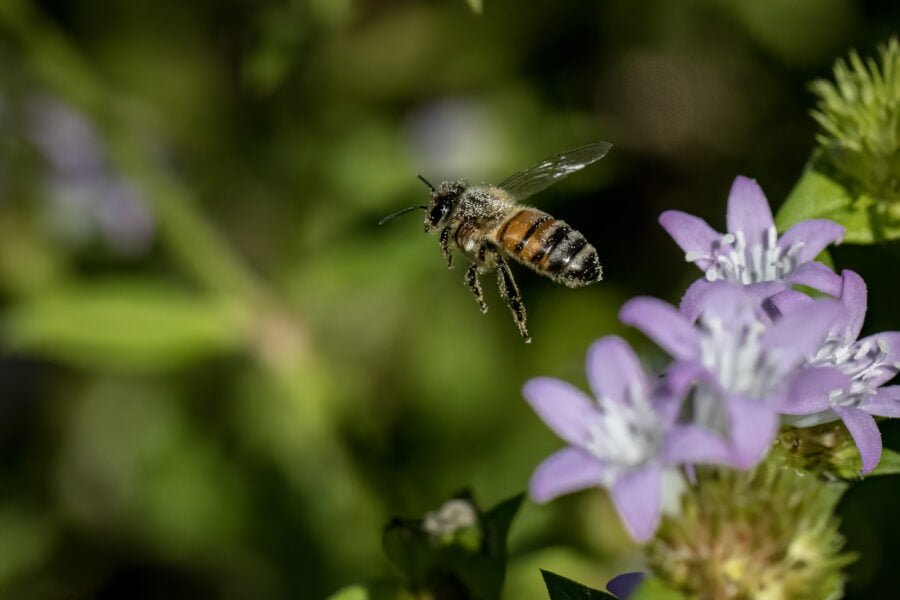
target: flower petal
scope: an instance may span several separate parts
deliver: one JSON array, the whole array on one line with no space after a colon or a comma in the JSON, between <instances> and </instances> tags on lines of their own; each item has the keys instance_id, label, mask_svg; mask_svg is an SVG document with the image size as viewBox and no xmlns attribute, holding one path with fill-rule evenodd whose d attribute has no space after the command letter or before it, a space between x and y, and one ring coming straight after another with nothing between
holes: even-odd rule
<instances>
[{"instance_id":1,"label":"flower petal","mask_svg":"<svg viewBox=\"0 0 900 600\"><path fill-rule=\"evenodd\" d=\"M896 418L900 417L900 385L888 386L878 389L874 395L868 397L860 404L859 408L874 416Z\"/></svg>"},{"instance_id":2,"label":"flower petal","mask_svg":"<svg viewBox=\"0 0 900 600\"><path fill-rule=\"evenodd\" d=\"M591 346L587 355L587 376L590 385L597 399L606 399L619 403L625 403L633 393L646 397L648 393L648 382L637 357L631 347L620 337L611 335L600 339Z\"/></svg>"},{"instance_id":3,"label":"flower petal","mask_svg":"<svg viewBox=\"0 0 900 600\"><path fill-rule=\"evenodd\" d=\"M721 320L725 323L731 323L737 320L745 320L748 312L752 312L761 301L758 295L750 293L750 287L728 282L719 281L710 284L710 288L703 296L698 303L700 311L704 318L713 317Z\"/></svg>"},{"instance_id":4,"label":"flower petal","mask_svg":"<svg viewBox=\"0 0 900 600\"><path fill-rule=\"evenodd\" d=\"M627 572L619 575L610 580L606 585L607 591L619 600L627 600L642 582L646 576L643 572Z\"/></svg>"},{"instance_id":5,"label":"flower petal","mask_svg":"<svg viewBox=\"0 0 900 600\"><path fill-rule=\"evenodd\" d=\"M846 313L846 335L849 342L857 339L862 328L867 308L867 290L864 280L856 273L850 270L843 270L842 275L843 283L840 298Z\"/></svg>"},{"instance_id":6,"label":"flower petal","mask_svg":"<svg viewBox=\"0 0 900 600\"><path fill-rule=\"evenodd\" d=\"M623 475L611 487L611 496L614 504L626 528L634 540L638 542L644 542L651 537L659 525L661 514L662 473L660 465L652 463Z\"/></svg>"},{"instance_id":7,"label":"flower petal","mask_svg":"<svg viewBox=\"0 0 900 600\"><path fill-rule=\"evenodd\" d=\"M743 286L745 292L754 297L762 301L788 288L787 284L781 281L766 281L747 284Z\"/></svg>"},{"instance_id":8,"label":"flower petal","mask_svg":"<svg viewBox=\"0 0 900 600\"><path fill-rule=\"evenodd\" d=\"M842 313L842 307L838 302L830 300L818 300L808 305L785 315L771 326L763 335L763 344L769 348L777 350L782 369L788 370L802 361L805 357L813 355L819 348L836 321Z\"/></svg>"},{"instance_id":9,"label":"flower petal","mask_svg":"<svg viewBox=\"0 0 900 600\"><path fill-rule=\"evenodd\" d=\"M601 413L595 403L585 393L564 381L547 377L540 377L528 381L523 388L523 395L538 415L560 438L573 445L585 445L590 439L590 424L601 418Z\"/></svg>"},{"instance_id":10,"label":"flower petal","mask_svg":"<svg viewBox=\"0 0 900 600\"><path fill-rule=\"evenodd\" d=\"M713 249L714 244L720 241L722 235L714 230L701 218L676 210L670 210L662 213L659 218L659 222L679 246L686 254L686 260L694 262L704 271L712 265L712 261L707 258L693 258L692 255L709 256Z\"/></svg>"},{"instance_id":11,"label":"flower petal","mask_svg":"<svg viewBox=\"0 0 900 600\"><path fill-rule=\"evenodd\" d=\"M717 385L717 379L706 369L699 362L689 361L680 361L671 364L667 369L664 375L663 382L666 393L678 396L684 396L697 382L702 380L712 384Z\"/></svg>"},{"instance_id":12,"label":"flower petal","mask_svg":"<svg viewBox=\"0 0 900 600\"><path fill-rule=\"evenodd\" d=\"M851 383L850 378L839 369L831 367L806 368L793 378L787 395L778 408L780 413L794 415L806 415L828 410L833 406L829 394L834 391L839 391L848 389Z\"/></svg>"},{"instance_id":13,"label":"flower petal","mask_svg":"<svg viewBox=\"0 0 900 600\"><path fill-rule=\"evenodd\" d=\"M835 412L830 408L823 411L806 415L792 415L782 414L782 423L797 428L805 428L817 426L823 424L830 423L840 419Z\"/></svg>"},{"instance_id":14,"label":"flower petal","mask_svg":"<svg viewBox=\"0 0 900 600\"><path fill-rule=\"evenodd\" d=\"M690 285L683 296L679 305L679 312L684 315L687 320L692 323L698 318L703 308L703 299L708 291L715 285L704 278L700 278Z\"/></svg>"},{"instance_id":15,"label":"flower petal","mask_svg":"<svg viewBox=\"0 0 900 600\"><path fill-rule=\"evenodd\" d=\"M882 332L860 339L857 344L861 346L868 344L883 350L885 354L881 359L882 365L864 380L869 389L873 389L891 380L899 372L900 358L900 332Z\"/></svg>"},{"instance_id":16,"label":"flower petal","mask_svg":"<svg viewBox=\"0 0 900 600\"><path fill-rule=\"evenodd\" d=\"M538 503L545 503L561 495L593 487L599 487L603 485L605 470L603 463L591 454L574 447L567 447L551 455L539 465L532 476L529 487L531 498Z\"/></svg>"},{"instance_id":17,"label":"flower petal","mask_svg":"<svg viewBox=\"0 0 900 600\"><path fill-rule=\"evenodd\" d=\"M726 401L729 414L729 435L732 447L732 461L735 466L743 469L750 468L762 459L772 444L778 427L778 420L776 411L765 402L758 399L752 399L737 395L729 395Z\"/></svg>"},{"instance_id":18,"label":"flower petal","mask_svg":"<svg viewBox=\"0 0 900 600\"><path fill-rule=\"evenodd\" d=\"M664 424L670 424L675 422L681 409L688 392L700 381L704 381L713 385L717 385L714 376L699 363L691 361L678 361L669 366L664 375L660 380L654 395L654 406Z\"/></svg>"},{"instance_id":19,"label":"flower petal","mask_svg":"<svg viewBox=\"0 0 900 600\"><path fill-rule=\"evenodd\" d=\"M855 442L859 450L862 463L861 474L866 474L876 467L881 458L882 446L881 433L873 417L859 408L851 407L834 407L833 410L840 416Z\"/></svg>"},{"instance_id":20,"label":"flower petal","mask_svg":"<svg viewBox=\"0 0 900 600\"><path fill-rule=\"evenodd\" d=\"M840 296L843 283L842 278L831 270L828 266L820 262L807 262L800 265L785 277L785 281L792 284L799 285L804 285L830 295L836 298Z\"/></svg>"},{"instance_id":21,"label":"flower petal","mask_svg":"<svg viewBox=\"0 0 900 600\"><path fill-rule=\"evenodd\" d=\"M699 338L697 333L690 324L673 306L659 299L647 297L637 297L625 303L619 313L619 320L625 324L633 326L640 330L675 358L680 359L690 359L699 355Z\"/></svg>"},{"instance_id":22,"label":"flower petal","mask_svg":"<svg viewBox=\"0 0 900 600\"><path fill-rule=\"evenodd\" d=\"M811 261L826 247L832 243L840 243L846 231L844 227L832 221L823 219L812 219L796 223L785 232L778 241L778 245L785 251L789 250L794 244L799 244L795 257L802 263Z\"/></svg>"},{"instance_id":23,"label":"flower petal","mask_svg":"<svg viewBox=\"0 0 900 600\"><path fill-rule=\"evenodd\" d=\"M801 308L809 306L815 300L804 293L792 290L787 290L772 296L764 301L762 305L763 309L773 321L774 321Z\"/></svg>"},{"instance_id":24,"label":"flower petal","mask_svg":"<svg viewBox=\"0 0 900 600\"><path fill-rule=\"evenodd\" d=\"M765 195L756 181L743 176L738 176L734 181L728 197L727 220L728 231L734 235L741 231L744 235L748 245L763 243L766 239L767 231L774 226L771 210Z\"/></svg>"},{"instance_id":25,"label":"flower petal","mask_svg":"<svg viewBox=\"0 0 900 600\"><path fill-rule=\"evenodd\" d=\"M673 427L666 437L662 454L665 463L673 465L682 464L730 464L730 450L725 440L717 434L703 427L695 425L681 425Z\"/></svg>"},{"instance_id":26,"label":"flower petal","mask_svg":"<svg viewBox=\"0 0 900 600\"><path fill-rule=\"evenodd\" d=\"M830 329L830 333L841 337L845 343L849 344L855 341L862 326L866 309L866 292L865 285L861 278L851 271L844 270L842 277L837 278L838 292L834 293L835 280L830 280L818 288L827 287L824 291L840 298L841 311L835 319ZM811 298L799 292L793 291L789 291L776 295L769 299L763 307L768 311L774 306L783 315L796 311L801 307L810 305ZM802 271L809 274L818 263L808 263L798 268L795 274ZM821 275L827 278L825 271L836 277L826 266L822 265ZM799 281L790 276L787 279L794 283L807 285L808 281Z\"/></svg>"}]
</instances>

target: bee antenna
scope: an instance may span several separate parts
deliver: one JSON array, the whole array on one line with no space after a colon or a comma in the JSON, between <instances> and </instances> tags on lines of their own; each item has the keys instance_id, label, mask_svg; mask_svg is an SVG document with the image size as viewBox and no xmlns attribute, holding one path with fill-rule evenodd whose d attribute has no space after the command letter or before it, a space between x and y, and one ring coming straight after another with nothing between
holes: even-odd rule
<instances>
[{"instance_id":1,"label":"bee antenna","mask_svg":"<svg viewBox=\"0 0 900 600\"><path fill-rule=\"evenodd\" d=\"M432 192L432 193L436 193L436 188L426 179L420 174L417 174L417 178L423 182Z\"/></svg>"},{"instance_id":2,"label":"bee antenna","mask_svg":"<svg viewBox=\"0 0 900 600\"><path fill-rule=\"evenodd\" d=\"M416 205L401 210L391 214L381 219L378 223L379 227L380 226L400 215L419 209L423 210L427 210L427 205Z\"/></svg>"}]
</instances>

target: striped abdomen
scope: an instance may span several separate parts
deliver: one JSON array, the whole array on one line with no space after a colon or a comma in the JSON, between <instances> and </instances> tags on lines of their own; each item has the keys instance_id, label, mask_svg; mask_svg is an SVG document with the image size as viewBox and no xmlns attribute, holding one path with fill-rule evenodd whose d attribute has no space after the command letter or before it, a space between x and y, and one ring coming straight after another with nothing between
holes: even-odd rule
<instances>
[{"instance_id":1,"label":"striped abdomen","mask_svg":"<svg viewBox=\"0 0 900 600\"><path fill-rule=\"evenodd\" d=\"M502 249L519 262L562 283L574 287L586 285L602 279L602 271L596 250L590 245L582 234L544 212L531 208L524 208L513 211L497 230L497 239Z\"/></svg>"}]
</instances>

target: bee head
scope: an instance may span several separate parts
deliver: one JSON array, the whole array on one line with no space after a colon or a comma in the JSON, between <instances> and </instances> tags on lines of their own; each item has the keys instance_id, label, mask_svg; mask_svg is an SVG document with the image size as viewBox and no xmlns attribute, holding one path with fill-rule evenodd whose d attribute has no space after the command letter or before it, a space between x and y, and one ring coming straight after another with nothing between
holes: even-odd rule
<instances>
[{"instance_id":1,"label":"bee head","mask_svg":"<svg viewBox=\"0 0 900 600\"><path fill-rule=\"evenodd\" d=\"M432 188L432 200L428 207L425 222L425 231L430 232L442 226L448 218L458 199L466 189L464 181L454 181L452 182L443 182L438 189Z\"/></svg>"}]
</instances>

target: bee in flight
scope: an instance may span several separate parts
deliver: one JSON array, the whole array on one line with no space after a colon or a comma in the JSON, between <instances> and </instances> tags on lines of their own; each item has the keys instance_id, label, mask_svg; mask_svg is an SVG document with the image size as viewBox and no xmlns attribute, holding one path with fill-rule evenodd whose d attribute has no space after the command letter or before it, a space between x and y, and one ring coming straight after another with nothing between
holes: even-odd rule
<instances>
[{"instance_id":1,"label":"bee in flight","mask_svg":"<svg viewBox=\"0 0 900 600\"><path fill-rule=\"evenodd\" d=\"M470 186L463 180L442 182L437 188L420 175L419 178L431 189L431 202L427 205L413 206L389 215L380 221L379 226L401 214L420 209L426 211L425 233L438 233L441 251L451 269L454 248L460 251L471 263L465 275L465 282L471 290L483 314L487 310L478 276L496 269L500 294L508 304L518 330L527 343L531 341L526 324L526 312L507 260L512 259L541 274L570 287L580 287L601 280L602 271L597 252L581 233L545 212L519 203L567 176L604 157L612 145L606 142L594 142L551 157L513 175L497 185Z\"/></svg>"}]
</instances>

